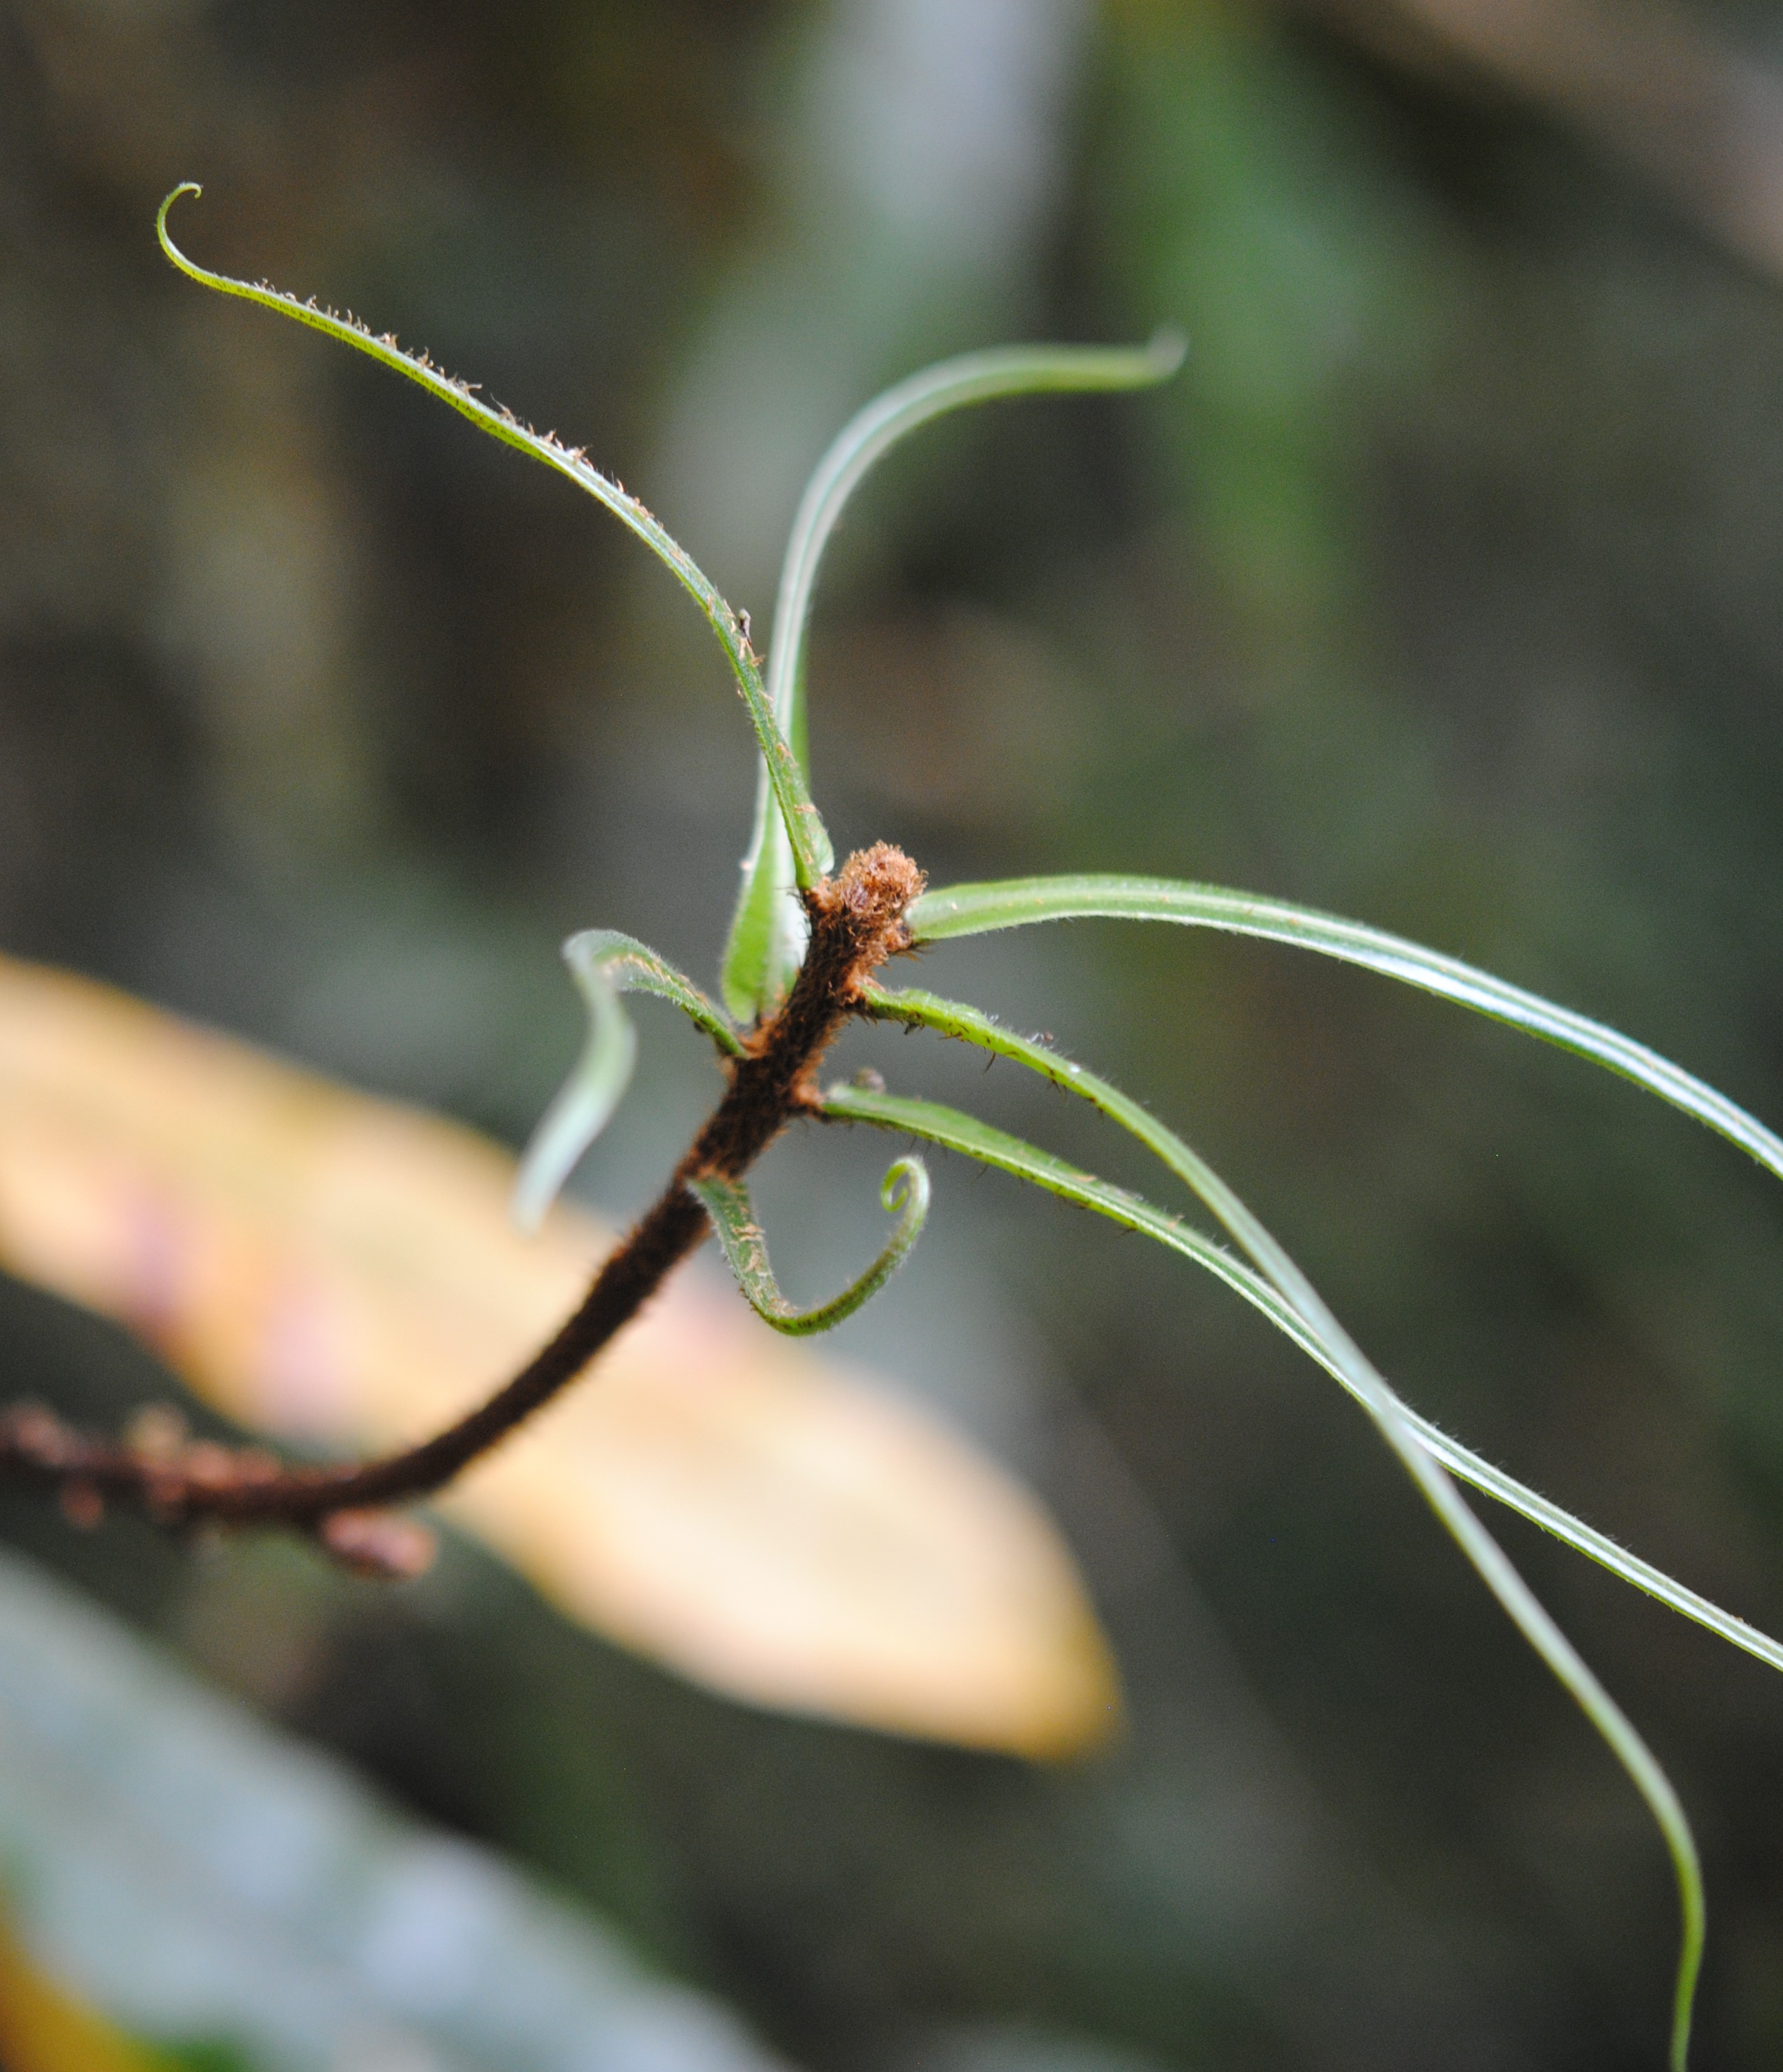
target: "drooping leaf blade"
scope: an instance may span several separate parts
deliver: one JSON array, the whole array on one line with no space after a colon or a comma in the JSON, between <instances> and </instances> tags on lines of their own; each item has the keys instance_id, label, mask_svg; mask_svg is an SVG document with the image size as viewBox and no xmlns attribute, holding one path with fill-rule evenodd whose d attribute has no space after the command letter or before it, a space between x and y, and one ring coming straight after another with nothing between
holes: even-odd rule
<instances>
[{"instance_id":1,"label":"drooping leaf blade","mask_svg":"<svg viewBox=\"0 0 1783 2072\"><path fill-rule=\"evenodd\" d=\"M673 1002L731 1055L740 1054L741 1042L721 1013L699 989L642 942L618 931L591 929L568 939L562 952L588 1007L590 1028L581 1057L536 1130L520 1165L511 1211L521 1229L536 1231L576 1165L610 1120L628 1084L635 1059L636 1035L618 997L626 992L646 992Z\"/></svg>"},{"instance_id":2,"label":"drooping leaf blade","mask_svg":"<svg viewBox=\"0 0 1783 2072\"><path fill-rule=\"evenodd\" d=\"M1093 874L952 886L926 893L914 904L908 916L914 940L933 942L1045 921L1098 917L1174 922L1295 945L1369 968L1517 1027L1627 1078L1727 1138L1783 1178L1783 1139L1718 1091L1652 1050L1608 1026L1443 954L1382 930L1293 904L1210 886L1148 878Z\"/></svg>"},{"instance_id":3,"label":"drooping leaf blade","mask_svg":"<svg viewBox=\"0 0 1783 2072\"><path fill-rule=\"evenodd\" d=\"M744 1182L709 1174L687 1182L710 1215L721 1249L746 1298L766 1323L788 1336L812 1335L832 1329L853 1314L883 1288L914 1245L927 1216L931 1192L927 1172L919 1158L897 1161L885 1174L880 1193L884 1207L900 1218L889 1240L869 1268L830 1302L802 1311L786 1300L773 1272L765 1237Z\"/></svg>"},{"instance_id":4,"label":"drooping leaf blade","mask_svg":"<svg viewBox=\"0 0 1783 2072\"><path fill-rule=\"evenodd\" d=\"M1319 1350L1316 1356L1361 1404L1479 1577L1621 1765L1658 1826L1671 1860L1680 1905L1681 1938L1674 1989L1670 2061L1674 2072L1684 2072L1706 1930L1706 1903L1695 1840L1674 1788L1645 1741L1456 1489L1411 1412L1354 1344L1292 1258L1218 1175L1153 1117L1144 1140L1169 1139L1168 1164L1189 1183L1250 1256L1267 1284ZM934 1104L840 1085L824 1093L825 1116L904 1130L992 1164L1155 1236L1163 1234L1136 1212L1149 1206L963 1113ZM1136 1105L1094 1076L1048 1051L991 1024L998 1041L985 1046L1033 1066L1110 1113ZM964 1036L988 1018L953 1002L934 1002L951 1025L946 1032ZM1200 1253L1168 1236L1163 1240L1198 1257Z\"/></svg>"},{"instance_id":5,"label":"drooping leaf blade","mask_svg":"<svg viewBox=\"0 0 1783 2072\"><path fill-rule=\"evenodd\" d=\"M844 1085L825 1094L825 1111L840 1120L858 1120L913 1134L1011 1174L1163 1244L1206 1268L1263 1314L1348 1390L1350 1382L1319 1338L1259 1274L1191 1224L1144 1199L971 1116L929 1103L866 1094ZM1647 1595L1773 1667L1783 1671L1783 1643L1705 1597L1471 1449L1406 1404L1405 1414L1426 1445L1452 1472Z\"/></svg>"},{"instance_id":6,"label":"drooping leaf blade","mask_svg":"<svg viewBox=\"0 0 1783 2072\"><path fill-rule=\"evenodd\" d=\"M851 420L822 458L805 489L790 534L779 589L769 650L766 686L781 734L803 757L803 695L807 634L823 553L849 498L872 468L902 438L944 414L984 402L1035 394L1111 391L1151 386L1169 378L1181 364L1185 347L1178 335L1165 331L1144 347L1115 348L1043 345L1003 347L960 356L921 371L881 394ZM803 948L803 915L787 896L794 881L790 852L774 836L766 767L758 779L756 818L725 960L722 991L731 1011L744 1021L773 1008L795 970Z\"/></svg>"},{"instance_id":7,"label":"drooping leaf blade","mask_svg":"<svg viewBox=\"0 0 1783 2072\"><path fill-rule=\"evenodd\" d=\"M375 335L359 321L273 288L212 272L189 258L170 239L166 220L174 200L203 191L199 183L186 181L166 196L157 215L157 232L164 254L186 276L219 293L257 304L345 343L425 388L491 436L565 476L610 510L662 561L697 603L727 657L757 737L767 783L786 829L797 883L814 884L833 864L833 851L798 762L777 722L756 660L737 615L689 555L641 502L590 464L581 450L565 446L554 434L540 434L503 407L485 401L471 386L445 373L425 355L409 354L389 334Z\"/></svg>"}]
</instances>

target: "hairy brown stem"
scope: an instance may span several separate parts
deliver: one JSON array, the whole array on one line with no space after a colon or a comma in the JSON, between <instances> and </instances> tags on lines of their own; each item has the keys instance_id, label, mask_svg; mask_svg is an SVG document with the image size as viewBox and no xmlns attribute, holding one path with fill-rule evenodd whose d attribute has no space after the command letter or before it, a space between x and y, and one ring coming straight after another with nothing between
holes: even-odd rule
<instances>
[{"instance_id":1,"label":"hairy brown stem","mask_svg":"<svg viewBox=\"0 0 1783 2072\"><path fill-rule=\"evenodd\" d=\"M811 1077L839 1027L859 1003L861 983L889 956L910 946L903 913L922 887L922 873L898 849L881 844L851 857L839 872L803 895L811 930L806 960L784 1006L749 1038L723 1097L655 1201L601 1266L581 1305L530 1362L476 1410L422 1444L370 1463L319 1468L285 1466L265 1452L187 1441L171 1413L146 1414L121 1442L80 1433L35 1405L0 1412L0 1466L55 1486L72 1519L94 1523L109 1501L135 1502L157 1521L170 1525L284 1523L306 1529L345 1563L379 1573L408 1573L425 1564L431 1545L423 1529L383 1508L434 1493L572 1382L705 1238L709 1221L687 1182L705 1175L739 1178L796 1113L811 1104Z\"/></svg>"}]
</instances>

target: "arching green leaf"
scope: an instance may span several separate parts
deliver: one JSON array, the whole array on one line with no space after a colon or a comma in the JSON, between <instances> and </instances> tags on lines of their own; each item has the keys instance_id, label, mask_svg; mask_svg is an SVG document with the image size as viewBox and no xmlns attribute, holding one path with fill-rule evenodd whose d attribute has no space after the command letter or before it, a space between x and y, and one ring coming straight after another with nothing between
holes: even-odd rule
<instances>
[{"instance_id":1,"label":"arching green leaf","mask_svg":"<svg viewBox=\"0 0 1783 2072\"><path fill-rule=\"evenodd\" d=\"M1213 886L1143 877L1089 874L959 886L931 891L914 903L908 918L914 940L932 942L1044 921L1096 917L1169 921L1293 944L1374 970L1520 1029L1607 1067L1707 1124L1783 1178L1783 1140L1721 1093L1650 1049L1608 1027L1435 951L1375 928L1295 905Z\"/></svg>"},{"instance_id":2,"label":"arching green leaf","mask_svg":"<svg viewBox=\"0 0 1783 2072\"><path fill-rule=\"evenodd\" d=\"M766 685L779 728L803 758L803 690L806 638L822 555L848 499L872 467L902 438L940 416L977 403L1031 394L1119 390L1152 385L1168 379L1181 364L1185 349L1178 335L1162 331L1144 348L1107 348L1045 345L1007 347L972 353L931 366L888 390L861 411L836 438L810 479L795 519L783 567L770 639ZM803 952L803 915L789 894L795 880L791 855L769 810L769 773L765 766L758 785L755 824L724 964L722 991L731 1011L742 1021L771 1009L788 985Z\"/></svg>"},{"instance_id":3,"label":"arching green leaf","mask_svg":"<svg viewBox=\"0 0 1783 2072\"><path fill-rule=\"evenodd\" d=\"M421 386L493 438L552 468L602 503L655 553L697 602L728 659L756 734L767 782L786 830L797 883L814 884L833 864L833 852L800 768L777 722L754 656L737 615L704 573L642 503L590 465L581 449L565 447L554 434L540 434L504 408L483 401L470 385L445 373L425 354L409 354L390 334L375 335L360 322L279 290L212 272L191 261L174 243L166 225L170 206L181 195L202 194L199 183L187 181L167 195L157 216L158 236L166 256L183 273L219 293L253 302L336 339Z\"/></svg>"}]
</instances>

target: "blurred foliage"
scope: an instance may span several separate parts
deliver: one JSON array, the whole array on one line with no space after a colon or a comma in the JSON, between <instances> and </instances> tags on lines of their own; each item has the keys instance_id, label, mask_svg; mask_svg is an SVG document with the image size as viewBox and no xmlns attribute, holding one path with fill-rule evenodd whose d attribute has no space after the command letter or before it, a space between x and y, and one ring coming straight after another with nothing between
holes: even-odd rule
<instances>
[{"instance_id":1,"label":"blurred foliage","mask_svg":"<svg viewBox=\"0 0 1783 2072\"><path fill-rule=\"evenodd\" d=\"M851 0L416 7L393 0L8 0L0 20L0 922L5 941L518 1140L575 1049L578 1016L553 951L572 926L621 926L709 977L751 799L746 733L696 622L613 527L388 380L178 282L153 250L153 205L180 178L206 182L202 260L351 306L581 444L646 496L761 624L796 485L847 409L926 355L1020 335L1126 339L1180 321L1189 368L1157 398L1013 406L935 432L863 500L820 603L812 669L815 781L839 843L896 838L938 876L1124 867L1251 885L1414 934L1629 1028L1774 1120L1781 1112L1782 309L1754 223L1777 185L1777 7L1469 0ZM1117 1642L1134 1722L1117 1756L1057 1774L735 1709L574 1634L466 1550L421 1594L380 1597L254 1546L199 1565L130 1527L80 1539L13 1497L0 1524L206 1668L441 1819L546 1868L813 2067L1166 2066L1610 2068L1658 2057L1671 1928L1664 1868L1630 1794L1447 1552L1358 1417L1215 1291L994 1181L939 1170L930 1240L850 1337L1046 1486ZM1760 1625L1783 1625L1778 1210L1726 1148L1547 1054L1374 982L1249 945L1089 928L934 952L925 978L1053 1031L1186 1130L1284 1233L1370 1350L1427 1412ZM1700 2062L1758 2067L1783 2049L1783 1698L1770 1676L1507 1524L1510 1546L1676 1774L1706 1843L1712 1924ZM756 1190L790 1274L834 1285L871 1248L873 1146L790 1142ZM146 1358L39 1295L7 1291L5 1338L18 1388L107 1418L165 1387ZM591 1183L623 1213L678 1150L707 1082L679 1038L657 1045ZM997 1118L1106 1169L1065 1104L996 1076ZM947 1095L965 1060L852 1038L898 1087ZM1629 60L1565 74L1511 35L1521 19Z\"/></svg>"},{"instance_id":2,"label":"blurred foliage","mask_svg":"<svg viewBox=\"0 0 1783 2072\"><path fill-rule=\"evenodd\" d=\"M675 2064L690 2072L773 2072L773 2062L720 2008L685 1988L648 1976L615 1940L479 1848L396 1819L348 1775L170 1670L134 1635L10 1556L0 1564L0 1722L8 1758L0 1783L0 1846L17 1898L18 1926L0 1939L0 2044L9 2072L583 2072Z\"/></svg>"},{"instance_id":3,"label":"blurred foliage","mask_svg":"<svg viewBox=\"0 0 1783 2072\"><path fill-rule=\"evenodd\" d=\"M7 2065L18 2072L174 2072L172 2060L136 2042L68 1993L29 1959L11 1937L0 1930L0 2044Z\"/></svg>"}]
</instances>

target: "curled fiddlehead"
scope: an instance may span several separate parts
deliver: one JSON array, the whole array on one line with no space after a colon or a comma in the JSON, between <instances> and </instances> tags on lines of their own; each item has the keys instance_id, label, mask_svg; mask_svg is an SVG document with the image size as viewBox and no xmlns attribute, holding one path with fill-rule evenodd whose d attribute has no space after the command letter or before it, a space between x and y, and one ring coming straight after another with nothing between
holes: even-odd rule
<instances>
[{"instance_id":1,"label":"curled fiddlehead","mask_svg":"<svg viewBox=\"0 0 1783 2072\"><path fill-rule=\"evenodd\" d=\"M880 1192L883 1207L899 1219L890 1238L867 1271L829 1302L807 1310L797 1309L782 1293L772 1269L764 1233L756 1219L746 1183L718 1176L696 1177L688 1183L711 1217L721 1249L746 1300L771 1327L788 1335L810 1335L832 1329L852 1314L882 1288L910 1252L926 1219L931 1195L928 1175L921 1159L912 1157L898 1160L885 1174Z\"/></svg>"}]
</instances>

